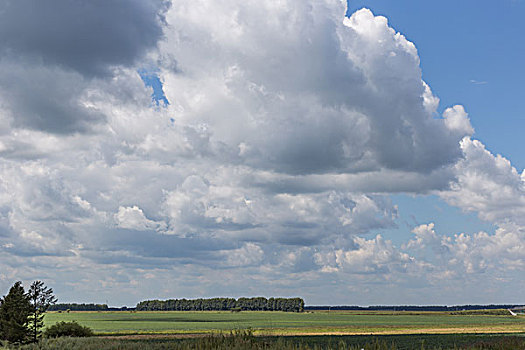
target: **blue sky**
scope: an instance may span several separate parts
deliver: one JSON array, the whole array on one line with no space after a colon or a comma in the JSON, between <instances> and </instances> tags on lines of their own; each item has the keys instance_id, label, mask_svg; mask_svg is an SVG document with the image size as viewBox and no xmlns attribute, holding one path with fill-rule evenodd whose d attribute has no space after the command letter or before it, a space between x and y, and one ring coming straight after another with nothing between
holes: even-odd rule
<instances>
[{"instance_id":1,"label":"blue sky","mask_svg":"<svg viewBox=\"0 0 525 350\"><path fill-rule=\"evenodd\" d=\"M308 305L519 303L525 296L525 181L522 131L525 123L521 109L524 51L523 1L352 1L346 9L343 2L328 0L243 1L164 0L92 2L80 9L77 2L60 0L48 7L39 0L0 1L0 81L0 292L21 279L26 285L37 278L53 288L62 302L91 302L133 306L140 300L226 296L302 296Z\"/></svg>"},{"instance_id":2,"label":"blue sky","mask_svg":"<svg viewBox=\"0 0 525 350\"><path fill-rule=\"evenodd\" d=\"M169 102L166 98L163 89L162 83L159 77L157 72L155 70L149 71L146 69L140 69L138 72L145 85L153 90L152 93L152 100L154 100L157 105L161 103L165 104L169 104Z\"/></svg>"}]
</instances>

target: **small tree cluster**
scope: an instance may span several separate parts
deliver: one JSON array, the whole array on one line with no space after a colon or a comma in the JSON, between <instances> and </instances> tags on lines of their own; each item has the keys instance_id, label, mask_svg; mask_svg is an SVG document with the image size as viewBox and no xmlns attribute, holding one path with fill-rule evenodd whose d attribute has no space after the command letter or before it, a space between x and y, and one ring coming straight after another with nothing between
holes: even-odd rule
<instances>
[{"instance_id":1,"label":"small tree cluster","mask_svg":"<svg viewBox=\"0 0 525 350\"><path fill-rule=\"evenodd\" d=\"M47 287L40 281L36 281L31 284L27 293L23 288L22 284L19 280L10 289L8 294L0 299L0 339L15 343L36 342L41 335L41 329L43 325L44 314L52 303L53 305L57 300L53 294L53 290Z\"/></svg>"}]
</instances>

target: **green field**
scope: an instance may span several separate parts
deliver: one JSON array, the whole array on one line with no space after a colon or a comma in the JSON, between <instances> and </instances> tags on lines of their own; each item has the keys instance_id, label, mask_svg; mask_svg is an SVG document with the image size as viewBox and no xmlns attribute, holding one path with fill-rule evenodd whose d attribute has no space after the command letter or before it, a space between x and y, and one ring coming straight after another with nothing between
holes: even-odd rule
<instances>
[{"instance_id":1,"label":"green field","mask_svg":"<svg viewBox=\"0 0 525 350\"><path fill-rule=\"evenodd\" d=\"M98 334L189 334L228 332L237 329L252 329L256 335L302 335L325 334L419 334L474 333L525 333L525 317L515 317L504 315L452 315L448 313L428 312L417 313L337 312L286 313L282 312L252 312L244 311L239 313L225 312L94 312L46 313L45 322L47 326L60 321L75 321L91 328Z\"/></svg>"}]
</instances>

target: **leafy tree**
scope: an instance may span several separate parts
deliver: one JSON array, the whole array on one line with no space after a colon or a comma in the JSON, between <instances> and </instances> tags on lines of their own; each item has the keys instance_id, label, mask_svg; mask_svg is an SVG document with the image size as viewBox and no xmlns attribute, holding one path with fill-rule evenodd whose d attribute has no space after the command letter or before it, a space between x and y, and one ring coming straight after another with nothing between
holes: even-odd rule
<instances>
[{"instance_id":1,"label":"leafy tree","mask_svg":"<svg viewBox=\"0 0 525 350\"><path fill-rule=\"evenodd\" d=\"M27 326L31 312L31 304L29 300L29 296L25 293L22 283L18 280L10 289L8 294L0 300L0 339L15 343L21 343L27 340L28 336L28 330Z\"/></svg>"},{"instance_id":2,"label":"leafy tree","mask_svg":"<svg viewBox=\"0 0 525 350\"><path fill-rule=\"evenodd\" d=\"M44 314L51 305L56 303L57 299L53 294L53 289L46 287L42 281L34 281L29 288L27 294L31 307L30 321L28 327L28 328L32 342L37 342L39 337L41 336L41 329L43 326L43 322Z\"/></svg>"}]
</instances>

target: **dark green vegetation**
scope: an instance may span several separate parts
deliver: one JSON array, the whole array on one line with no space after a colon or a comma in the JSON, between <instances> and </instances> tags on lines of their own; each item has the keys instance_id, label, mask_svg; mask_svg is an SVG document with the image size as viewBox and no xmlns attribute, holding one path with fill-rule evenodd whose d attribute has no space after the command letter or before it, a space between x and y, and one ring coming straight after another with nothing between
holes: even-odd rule
<instances>
[{"instance_id":1,"label":"dark green vegetation","mask_svg":"<svg viewBox=\"0 0 525 350\"><path fill-rule=\"evenodd\" d=\"M49 311L68 311L66 310L75 311L108 311L108 305L104 304L87 304L67 303L61 303L59 304L51 305L48 310Z\"/></svg>"},{"instance_id":2,"label":"dark green vegetation","mask_svg":"<svg viewBox=\"0 0 525 350\"><path fill-rule=\"evenodd\" d=\"M93 331L89 328L81 325L74 321L66 322L62 321L55 324L49 327L45 330L44 334L46 338L71 337L89 337L94 335Z\"/></svg>"},{"instance_id":3,"label":"dark green vegetation","mask_svg":"<svg viewBox=\"0 0 525 350\"><path fill-rule=\"evenodd\" d=\"M466 305L445 306L441 305L420 306L410 305L400 305L390 306L382 305L362 307L363 306L350 306L346 305L336 306L306 306L304 310L311 311L329 310L328 309L340 311L414 311L418 312L431 311L449 312L477 310L512 309L524 306L523 305L513 304L501 304L479 305L474 305L468 304Z\"/></svg>"},{"instance_id":4,"label":"dark green vegetation","mask_svg":"<svg viewBox=\"0 0 525 350\"><path fill-rule=\"evenodd\" d=\"M129 350L150 349L154 350L167 349L181 350L190 349L239 349L254 350L258 349L277 350L302 350L312 349L341 350L345 349L352 350L362 349L371 350L418 350L457 349L474 350L478 349L519 350L525 350L525 338L516 336L488 335L436 335L368 337L362 336L326 336L304 337L255 337L248 331L239 331L229 335L213 335L201 338L185 339L164 339L88 338L70 338L44 339L38 344L33 344L21 347L20 350L53 349L59 350L64 349L107 350L112 349Z\"/></svg>"},{"instance_id":5,"label":"dark green vegetation","mask_svg":"<svg viewBox=\"0 0 525 350\"><path fill-rule=\"evenodd\" d=\"M21 282L16 282L10 289L8 294L0 300L0 339L9 341L10 342L24 342L30 335L30 331L28 327L29 319L31 312L31 307L28 294L26 294Z\"/></svg>"},{"instance_id":6,"label":"dark green vegetation","mask_svg":"<svg viewBox=\"0 0 525 350\"><path fill-rule=\"evenodd\" d=\"M47 313L45 323L49 326L60 321L75 321L91 328L98 334L172 334L226 332L237 329L252 328L256 334L284 335L313 334L392 334L433 333L466 333L525 332L525 317L515 317L508 315L450 315L450 313L426 312L421 313L395 312L312 312L306 313L260 312L244 311L240 312L218 311L209 312L91 312Z\"/></svg>"},{"instance_id":7,"label":"dark green vegetation","mask_svg":"<svg viewBox=\"0 0 525 350\"><path fill-rule=\"evenodd\" d=\"M10 288L9 293L0 300L0 340L5 340L12 343L36 342L41 335L41 329L43 325L44 314L52 303L57 302L52 290L45 286L41 281L35 281L31 285L26 294L21 282L17 282Z\"/></svg>"},{"instance_id":8,"label":"dark green vegetation","mask_svg":"<svg viewBox=\"0 0 525 350\"><path fill-rule=\"evenodd\" d=\"M236 309L254 311L274 311L297 312L303 312L304 308L304 300L300 298L273 298L255 297L253 298L241 298L237 299L231 298L191 299L149 300L138 303L136 307L136 311L222 311Z\"/></svg>"}]
</instances>

